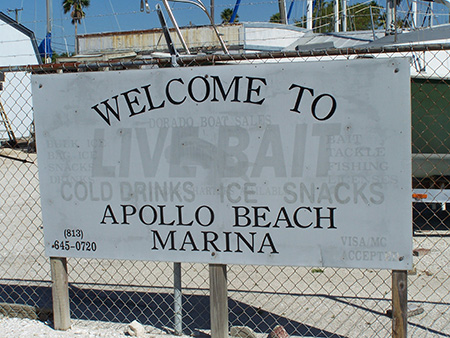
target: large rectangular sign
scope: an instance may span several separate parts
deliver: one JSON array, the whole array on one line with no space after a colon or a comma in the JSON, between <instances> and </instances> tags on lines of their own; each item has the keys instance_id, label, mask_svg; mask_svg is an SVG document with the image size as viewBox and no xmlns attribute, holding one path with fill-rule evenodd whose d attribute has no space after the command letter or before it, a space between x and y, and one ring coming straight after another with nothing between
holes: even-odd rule
<instances>
[{"instance_id":1,"label":"large rectangular sign","mask_svg":"<svg viewBox=\"0 0 450 338\"><path fill-rule=\"evenodd\" d=\"M405 59L369 60L239 65L42 75L32 76L40 181L46 253L53 256L219 263L402 269L410 269L412 262L410 92L409 62Z\"/></svg>"}]
</instances>

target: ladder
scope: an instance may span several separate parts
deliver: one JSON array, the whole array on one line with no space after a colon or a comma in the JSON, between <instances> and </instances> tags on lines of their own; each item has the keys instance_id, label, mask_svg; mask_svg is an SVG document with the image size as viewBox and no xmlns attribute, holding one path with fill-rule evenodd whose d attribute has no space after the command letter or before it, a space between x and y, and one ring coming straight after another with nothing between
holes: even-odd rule
<instances>
[{"instance_id":1,"label":"ladder","mask_svg":"<svg viewBox=\"0 0 450 338\"><path fill-rule=\"evenodd\" d=\"M10 146L14 146L17 144L17 140L11 127L11 125L1 102L0 100L0 116L1 114L0 123L4 124L6 132L7 132L9 138L9 142Z\"/></svg>"}]
</instances>

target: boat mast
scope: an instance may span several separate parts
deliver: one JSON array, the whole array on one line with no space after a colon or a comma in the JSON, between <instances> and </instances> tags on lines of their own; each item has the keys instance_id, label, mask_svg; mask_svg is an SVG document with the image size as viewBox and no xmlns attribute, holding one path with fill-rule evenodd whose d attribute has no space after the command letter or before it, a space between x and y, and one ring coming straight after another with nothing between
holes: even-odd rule
<instances>
[{"instance_id":1,"label":"boat mast","mask_svg":"<svg viewBox=\"0 0 450 338\"><path fill-rule=\"evenodd\" d=\"M394 33L395 29L395 0L386 0L386 35L389 35Z\"/></svg>"},{"instance_id":2,"label":"boat mast","mask_svg":"<svg viewBox=\"0 0 450 338\"><path fill-rule=\"evenodd\" d=\"M307 23L306 27L308 30L312 30L313 28L313 0L307 0Z\"/></svg>"},{"instance_id":3,"label":"boat mast","mask_svg":"<svg viewBox=\"0 0 450 338\"><path fill-rule=\"evenodd\" d=\"M335 25L334 30L335 32L339 32L340 30L340 25L339 0L335 0L334 3L334 21Z\"/></svg>"},{"instance_id":4,"label":"boat mast","mask_svg":"<svg viewBox=\"0 0 450 338\"><path fill-rule=\"evenodd\" d=\"M278 0L279 5L279 9L281 21L282 24L287 24L287 20L286 5L285 0Z\"/></svg>"},{"instance_id":5,"label":"boat mast","mask_svg":"<svg viewBox=\"0 0 450 338\"><path fill-rule=\"evenodd\" d=\"M345 32L347 31L347 0L343 0L343 6L342 10L343 14L342 19L342 31Z\"/></svg>"}]
</instances>

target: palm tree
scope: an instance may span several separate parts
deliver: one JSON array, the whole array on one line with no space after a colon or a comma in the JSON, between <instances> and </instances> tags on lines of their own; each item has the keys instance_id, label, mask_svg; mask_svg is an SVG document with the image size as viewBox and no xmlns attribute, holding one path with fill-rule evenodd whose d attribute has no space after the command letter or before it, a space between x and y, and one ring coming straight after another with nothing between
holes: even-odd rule
<instances>
[{"instance_id":1,"label":"palm tree","mask_svg":"<svg viewBox=\"0 0 450 338\"><path fill-rule=\"evenodd\" d=\"M79 51L78 48L78 44L77 37L78 25L85 16L83 9L89 7L90 3L90 0L63 0L63 4L64 14L70 13L72 19L72 23L75 27L75 52L77 55Z\"/></svg>"},{"instance_id":2,"label":"palm tree","mask_svg":"<svg viewBox=\"0 0 450 338\"><path fill-rule=\"evenodd\" d=\"M221 15L222 23L230 23L231 18L233 13L233 9L229 8L225 8L222 12ZM239 22L238 17L239 19L239 15L236 15L234 22Z\"/></svg>"}]
</instances>

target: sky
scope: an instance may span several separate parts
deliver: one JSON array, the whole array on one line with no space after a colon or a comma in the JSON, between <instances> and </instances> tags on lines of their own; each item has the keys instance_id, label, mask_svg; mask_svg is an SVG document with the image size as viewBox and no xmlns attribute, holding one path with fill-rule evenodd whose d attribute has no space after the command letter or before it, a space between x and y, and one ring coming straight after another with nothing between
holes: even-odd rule
<instances>
[{"instance_id":1,"label":"sky","mask_svg":"<svg viewBox=\"0 0 450 338\"><path fill-rule=\"evenodd\" d=\"M78 28L78 34L151 29L161 27L156 14L155 6L159 4L163 7L162 2L157 0L148 0L151 13L140 12L140 0L91 0L90 6L85 10L86 16ZM0 0L0 11L15 19L15 9L22 9L18 13L19 22L33 31L39 44L45 36L47 27L46 10L46 0ZM71 23L70 13L64 15L62 7L62 0L51 0L52 12L52 48L58 53L73 52L74 46L74 27ZM279 11L277 0L242 0L238 12L240 22L268 22L271 16ZM207 16L201 9L192 5L170 2L175 17L180 27L192 25L205 25L209 23ZM220 14L225 8L233 8L236 0L215 0L215 23L221 23ZM306 0L295 0L290 22L291 23L305 15ZM442 5L434 4L435 13L444 13L438 19L438 23L448 22L448 10ZM167 14L164 12L168 26L172 27ZM205 7L209 7L211 0L204 0ZM349 0L350 4L356 1L363 2L367 0ZM292 0L285 0L288 7ZM384 0L380 0L380 4L384 5Z\"/></svg>"},{"instance_id":2,"label":"sky","mask_svg":"<svg viewBox=\"0 0 450 338\"><path fill-rule=\"evenodd\" d=\"M140 12L140 0L91 0L90 6L85 10L86 16L78 28L78 34L149 29L161 27L154 7L159 3L163 8L162 1L148 0L151 13ZM46 19L46 0L0 0L0 11L15 19L14 9L24 9L18 12L19 22L34 32L38 43L45 37L47 24ZM62 0L52 0L53 19L52 32L53 39L52 46L56 52L61 53L67 49L72 52L74 48L74 27L71 23L70 13L64 15L62 7ZM271 0L260 0L250 1L242 0L238 14L240 21L259 21L268 22L272 14L278 12L278 2ZM204 25L209 23L208 17L201 9L192 5L177 3L171 3L174 15L180 27L191 25ZM236 0L215 0L215 23L221 23L220 14L225 8L233 8ZM164 12L168 26L172 26L166 13ZM209 0L205 0L205 6L209 6Z\"/></svg>"}]
</instances>

